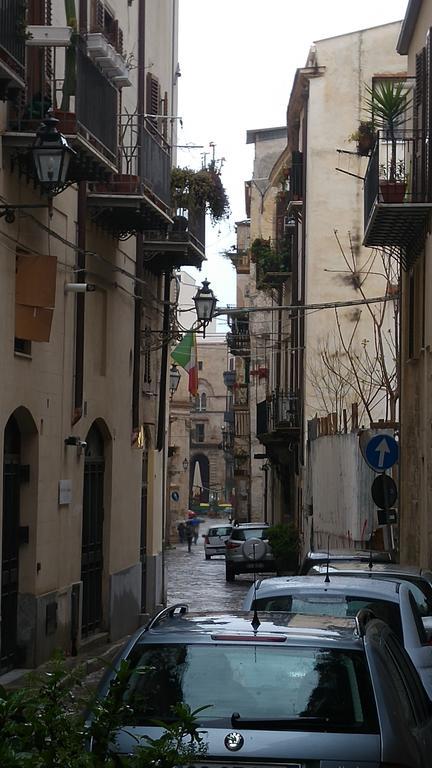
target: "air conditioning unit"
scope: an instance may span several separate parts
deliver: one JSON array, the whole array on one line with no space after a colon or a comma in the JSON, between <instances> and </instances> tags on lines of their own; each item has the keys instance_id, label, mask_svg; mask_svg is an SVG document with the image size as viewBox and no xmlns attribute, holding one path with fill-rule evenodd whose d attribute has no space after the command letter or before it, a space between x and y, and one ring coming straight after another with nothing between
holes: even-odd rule
<instances>
[{"instance_id":1,"label":"air conditioning unit","mask_svg":"<svg viewBox=\"0 0 432 768\"><path fill-rule=\"evenodd\" d=\"M72 27L67 26L63 27L31 25L26 28L27 36L25 45L29 46L65 47L70 45L72 31Z\"/></svg>"}]
</instances>

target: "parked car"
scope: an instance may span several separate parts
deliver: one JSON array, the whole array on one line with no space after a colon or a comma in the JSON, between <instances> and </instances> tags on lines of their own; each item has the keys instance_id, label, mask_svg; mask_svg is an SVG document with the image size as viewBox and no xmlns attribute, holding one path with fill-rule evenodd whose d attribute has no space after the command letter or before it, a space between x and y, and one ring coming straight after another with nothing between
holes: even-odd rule
<instances>
[{"instance_id":1,"label":"parked car","mask_svg":"<svg viewBox=\"0 0 432 768\"><path fill-rule=\"evenodd\" d=\"M234 524L230 536L225 543L226 575L226 582L234 581L236 575L243 573L276 572L276 564L267 538L268 524L263 522L243 523Z\"/></svg>"},{"instance_id":2,"label":"parked car","mask_svg":"<svg viewBox=\"0 0 432 768\"><path fill-rule=\"evenodd\" d=\"M413 590L422 618L430 617L430 621L426 622L426 626L432 626L432 571L412 566L404 566L397 564L372 563L372 565L360 562L352 563L344 562L338 563L334 562L328 565L316 564L310 568L308 575L324 575L328 571L331 577L342 576L350 576L388 580L404 580L413 585Z\"/></svg>"},{"instance_id":3,"label":"parked car","mask_svg":"<svg viewBox=\"0 0 432 768\"><path fill-rule=\"evenodd\" d=\"M361 562L388 563L392 563L392 557L391 553L387 551L371 550L341 549L335 549L333 550L321 550L309 551L303 559L299 571L299 575L304 575L308 573L312 566L318 563L335 562Z\"/></svg>"},{"instance_id":4,"label":"parked car","mask_svg":"<svg viewBox=\"0 0 432 768\"><path fill-rule=\"evenodd\" d=\"M225 555L225 543L232 531L232 526L223 525L221 526L213 526L209 528L206 534L203 534L204 541L205 559L210 560L211 556L220 554Z\"/></svg>"},{"instance_id":5,"label":"parked car","mask_svg":"<svg viewBox=\"0 0 432 768\"><path fill-rule=\"evenodd\" d=\"M427 636L413 591L416 587L400 580L393 581L339 576L328 581L322 576L300 576L296 577L278 577L261 580L252 585L245 597L242 606L243 610L282 611L308 615L321 615L345 617L355 616L360 609L368 609L377 617L387 622L407 650L418 670L424 686L432 700L432 646L428 644Z\"/></svg>"},{"instance_id":6,"label":"parked car","mask_svg":"<svg viewBox=\"0 0 432 768\"><path fill-rule=\"evenodd\" d=\"M197 756L196 766L280 766L298 768L350 766L363 768L428 768L432 751L432 708L414 666L388 625L363 611L354 619L300 616L295 614L260 614L258 626L249 612L190 614L184 604L163 610L131 638L99 686L98 697L108 697L122 659L130 661L130 675L123 703L129 704L113 747L119 754L130 754L145 736L157 739L164 732L160 722L172 721L174 704L185 703L193 710L204 707L196 716L206 752Z\"/></svg>"}]
</instances>

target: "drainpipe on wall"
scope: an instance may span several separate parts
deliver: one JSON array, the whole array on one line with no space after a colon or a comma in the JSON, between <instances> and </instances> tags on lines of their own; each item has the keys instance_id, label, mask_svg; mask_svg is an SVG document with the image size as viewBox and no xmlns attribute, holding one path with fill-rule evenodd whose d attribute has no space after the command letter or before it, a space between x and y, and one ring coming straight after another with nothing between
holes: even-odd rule
<instances>
[{"instance_id":1,"label":"drainpipe on wall","mask_svg":"<svg viewBox=\"0 0 432 768\"><path fill-rule=\"evenodd\" d=\"M74 424L82 417L83 407L84 352L85 310L85 293L77 293L75 297L75 372L74 395L74 407L73 411L72 424ZM86 211L87 205L86 182L81 180L78 185L77 240L78 247L77 264L79 270L77 277L77 282L86 282L86 277L85 273L86 261L85 253L86 243Z\"/></svg>"},{"instance_id":2,"label":"drainpipe on wall","mask_svg":"<svg viewBox=\"0 0 432 768\"><path fill-rule=\"evenodd\" d=\"M143 264L143 250L142 235L136 234L136 251L135 274L138 279L135 283L134 333L132 387L132 433L138 432L140 425L140 375L141 353L141 324L143 300L143 293L142 282L144 269ZM138 10L138 83L137 102L138 124L138 174L141 178L143 162L142 153L143 149L143 120L145 97L145 0L140 0Z\"/></svg>"}]
</instances>

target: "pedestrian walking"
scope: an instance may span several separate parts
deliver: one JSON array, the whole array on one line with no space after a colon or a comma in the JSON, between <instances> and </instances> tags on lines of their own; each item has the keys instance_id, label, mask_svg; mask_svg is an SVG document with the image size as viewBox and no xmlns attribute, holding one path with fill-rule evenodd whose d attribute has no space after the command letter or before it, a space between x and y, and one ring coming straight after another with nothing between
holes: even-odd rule
<instances>
[{"instance_id":1,"label":"pedestrian walking","mask_svg":"<svg viewBox=\"0 0 432 768\"><path fill-rule=\"evenodd\" d=\"M183 544L186 540L186 527L184 521L179 521L177 528L179 538L179 542Z\"/></svg>"},{"instance_id":2,"label":"pedestrian walking","mask_svg":"<svg viewBox=\"0 0 432 768\"><path fill-rule=\"evenodd\" d=\"M186 539L188 547L188 552L191 552L191 547L193 539L194 533L194 529L192 524L192 520L190 518L186 521L185 526L185 531Z\"/></svg>"}]
</instances>

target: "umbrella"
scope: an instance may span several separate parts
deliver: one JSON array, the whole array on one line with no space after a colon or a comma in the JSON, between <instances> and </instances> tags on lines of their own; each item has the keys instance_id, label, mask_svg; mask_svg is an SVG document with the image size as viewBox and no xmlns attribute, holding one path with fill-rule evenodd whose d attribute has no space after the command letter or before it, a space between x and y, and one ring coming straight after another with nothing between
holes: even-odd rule
<instances>
[{"instance_id":1,"label":"umbrella","mask_svg":"<svg viewBox=\"0 0 432 768\"><path fill-rule=\"evenodd\" d=\"M200 495L203 487L200 468L199 461L195 461L193 477L192 486L192 496Z\"/></svg>"}]
</instances>

